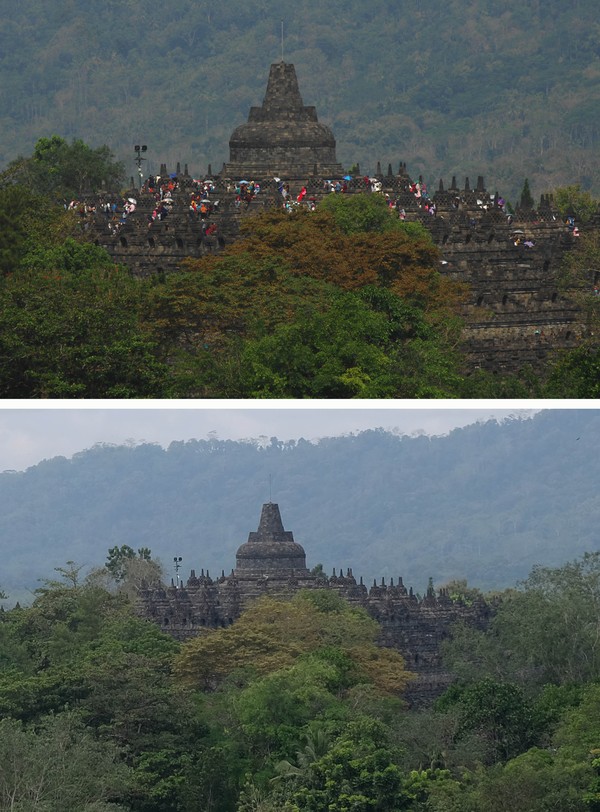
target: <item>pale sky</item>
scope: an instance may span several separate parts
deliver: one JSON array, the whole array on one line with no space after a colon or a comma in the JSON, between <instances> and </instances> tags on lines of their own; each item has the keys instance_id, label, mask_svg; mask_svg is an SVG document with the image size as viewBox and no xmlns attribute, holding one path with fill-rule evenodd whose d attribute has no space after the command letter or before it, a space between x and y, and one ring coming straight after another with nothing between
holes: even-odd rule
<instances>
[{"instance_id":1,"label":"pale sky","mask_svg":"<svg viewBox=\"0 0 600 812\"><path fill-rule=\"evenodd\" d=\"M447 405L449 401L429 404L424 408L415 408L414 401L405 406L397 401L347 403L339 401L215 402L208 401L192 407L188 402L162 402L158 404L139 402L69 404L14 401L0 408L0 470L23 470L43 460L62 455L68 458L99 443L117 444L151 442L167 447L171 441L213 438L234 440L265 437L286 440L303 438L310 440L359 432L371 428L382 428L404 434L424 433L430 435L441 435L457 427L494 418L500 420L510 415L530 416L541 408L548 408L545 402L519 401L514 403L490 402L471 407Z\"/></svg>"}]
</instances>

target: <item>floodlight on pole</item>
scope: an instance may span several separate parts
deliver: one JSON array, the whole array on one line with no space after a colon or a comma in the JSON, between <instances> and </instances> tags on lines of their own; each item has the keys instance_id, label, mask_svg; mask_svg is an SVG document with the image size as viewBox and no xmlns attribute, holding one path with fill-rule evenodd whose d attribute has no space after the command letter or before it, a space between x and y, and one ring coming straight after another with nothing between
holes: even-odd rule
<instances>
[{"instance_id":1,"label":"floodlight on pole","mask_svg":"<svg viewBox=\"0 0 600 812\"><path fill-rule=\"evenodd\" d=\"M182 557L180 556L176 556L173 558L174 562L174 567L176 575L176 579L177 587L179 587L180 580L179 575L179 570L181 567Z\"/></svg>"},{"instance_id":2,"label":"floodlight on pole","mask_svg":"<svg viewBox=\"0 0 600 812\"><path fill-rule=\"evenodd\" d=\"M142 156L142 153L144 153L148 150L147 145L134 145L134 151L136 154L135 162L137 166L138 176L139 174L140 190L143 184L142 162L148 159Z\"/></svg>"}]
</instances>

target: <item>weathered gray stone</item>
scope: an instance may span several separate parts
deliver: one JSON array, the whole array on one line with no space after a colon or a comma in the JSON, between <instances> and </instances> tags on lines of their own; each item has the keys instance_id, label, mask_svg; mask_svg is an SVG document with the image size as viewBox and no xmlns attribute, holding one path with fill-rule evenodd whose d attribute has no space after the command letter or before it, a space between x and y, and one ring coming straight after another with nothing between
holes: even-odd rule
<instances>
[{"instance_id":1,"label":"weathered gray stone","mask_svg":"<svg viewBox=\"0 0 600 812\"><path fill-rule=\"evenodd\" d=\"M230 162L224 166L223 174L236 179L275 176L285 178L295 178L313 175L339 177L343 176L343 167L337 161L335 152L336 144L331 128L319 123L315 107L304 106L297 80L294 65L282 62L271 65L266 93L262 106L251 108L247 123L236 128L230 139Z\"/></svg>"}]
</instances>

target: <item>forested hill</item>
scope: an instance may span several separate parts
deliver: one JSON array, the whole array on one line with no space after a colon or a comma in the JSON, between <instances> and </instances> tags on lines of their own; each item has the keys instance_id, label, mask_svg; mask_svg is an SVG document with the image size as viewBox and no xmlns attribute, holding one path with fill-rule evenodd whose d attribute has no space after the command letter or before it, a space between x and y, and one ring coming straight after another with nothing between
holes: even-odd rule
<instances>
[{"instance_id":1,"label":"forested hill","mask_svg":"<svg viewBox=\"0 0 600 812\"><path fill-rule=\"evenodd\" d=\"M156 445L94 447L72 457L47 460L25 471L0 473L0 532L4 553L0 586L14 596L36 585L36 579L69 560L89 566L103 564L112 545L148 546L168 566L176 555L184 558L184 574L207 567L213 577L235 566L235 550L257 526L262 503L269 500L269 477L273 478L272 500L279 503L285 526L306 549L308 567L322 562L326 570L351 567L357 577L401 576L422 593L431 575L439 587L446 579L463 577L483 589L509 586L526 576L534 564L559 565L587 551L599 550L600 414L595 410L544 411L532 419L473 425L436 438L399 436L382 430L310 443L306 441L258 443L209 440L174 442L166 451Z\"/></svg>"},{"instance_id":2,"label":"forested hill","mask_svg":"<svg viewBox=\"0 0 600 812\"><path fill-rule=\"evenodd\" d=\"M0 166L31 150L38 138L54 134L81 138L95 147L106 142L134 175L133 144L149 145L147 170L157 171L161 162L187 162L194 173L204 173L210 161L215 171L228 156L228 139L234 127L246 120L249 108L262 102L270 63L281 59L280 20L285 20L284 59L295 64L305 103L315 105L321 120L333 128L338 144L338 159L347 167L358 161L363 171L405 160L410 175L422 173L429 182L484 175L489 186L514 200L527 177L534 195L574 182L600 195L600 171L597 156L600 133L600 46L596 0L409 0L325 0L317 4L292 0L214 3L204 0L175 0L155 5L142 0L53 0L52 4L37 0L0 0L0 61L2 76L0 115Z\"/></svg>"}]
</instances>

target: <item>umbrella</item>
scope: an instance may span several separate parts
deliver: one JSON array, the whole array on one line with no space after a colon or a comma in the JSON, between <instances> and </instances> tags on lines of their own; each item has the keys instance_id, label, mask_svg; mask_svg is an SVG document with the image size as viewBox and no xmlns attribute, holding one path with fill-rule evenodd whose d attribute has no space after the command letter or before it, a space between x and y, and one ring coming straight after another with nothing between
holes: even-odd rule
<instances>
[{"instance_id":1,"label":"umbrella","mask_svg":"<svg viewBox=\"0 0 600 812\"><path fill-rule=\"evenodd\" d=\"M347 180L352 180L352 176L348 175L347 175L343 177L343 179L349 181Z\"/></svg>"},{"instance_id":2,"label":"umbrella","mask_svg":"<svg viewBox=\"0 0 600 812\"><path fill-rule=\"evenodd\" d=\"M137 200L133 198L128 198L128 202L135 205L137 204Z\"/></svg>"}]
</instances>

